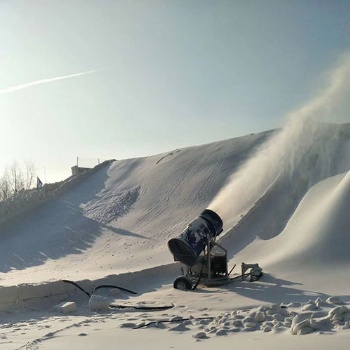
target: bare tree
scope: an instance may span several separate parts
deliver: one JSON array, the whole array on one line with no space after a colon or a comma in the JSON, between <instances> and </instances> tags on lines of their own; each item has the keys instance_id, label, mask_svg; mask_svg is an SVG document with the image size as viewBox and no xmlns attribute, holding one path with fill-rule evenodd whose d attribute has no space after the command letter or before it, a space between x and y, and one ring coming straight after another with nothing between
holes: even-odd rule
<instances>
[{"instance_id":1,"label":"bare tree","mask_svg":"<svg viewBox=\"0 0 350 350\"><path fill-rule=\"evenodd\" d=\"M33 187L33 186L35 182L36 172L35 166L33 162L29 160L27 160L24 162L25 168L25 189L27 190Z\"/></svg>"},{"instance_id":2,"label":"bare tree","mask_svg":"<svg viewBox=\"0 0 350 350\"><path fill-rule=\"evenodd\" d=\"M1 178L0 179L0 196L1 200L4 200L8 198L12 194L11 191L11 183L9 173L7 168L5 168L4 172Z\"/></svg>"},{"instance_id":3,"label":"bare tree","mask_svg":"<svg viewBox=\"0 0 350 350\"><path fill-rule=\"evenodd\" d=\"M22 166L19 165L19 163L15 162L8 168L6 167L2 175L0 175L0 200L4 200L21 190L27 190L31 188L35 185L36 172L34 163L28 160L24 161Z\"/></svg>"},{"instance_id":4,"label":"bare tree","mask_svg":"<svg viewBox=\"0 0 350 350\"><path fill-rule=\"evenodd\" d=\"M24 189L24 180L23 173L20 167L17 162L15 162L11 165L10 170L10 176L12 188L12 192L15 193L16 193L20 190Z\"/></svg>"}]
</instances>

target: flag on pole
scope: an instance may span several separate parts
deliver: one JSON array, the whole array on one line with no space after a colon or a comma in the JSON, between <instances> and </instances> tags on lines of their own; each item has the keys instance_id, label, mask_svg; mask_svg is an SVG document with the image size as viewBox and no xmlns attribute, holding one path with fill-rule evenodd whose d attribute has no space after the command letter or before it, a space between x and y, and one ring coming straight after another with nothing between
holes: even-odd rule
<instances>
[{"instance_id":1,"label":"flag on pole","mask_svg":"<svg viewBox=\"0 0 350 350\"><path fill-rule=\"evenodd\" d=\"M43 184L39 177L37 177L37 190L41 189L43 186Z\"/></svg>"}]
</instances>

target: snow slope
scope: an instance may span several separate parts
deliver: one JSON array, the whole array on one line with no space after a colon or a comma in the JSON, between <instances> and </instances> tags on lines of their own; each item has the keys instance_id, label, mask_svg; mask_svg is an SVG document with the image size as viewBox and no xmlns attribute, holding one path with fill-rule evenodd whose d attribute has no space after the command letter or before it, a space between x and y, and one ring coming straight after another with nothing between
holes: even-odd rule
<instances>
[{"instance_id":1,"label":"snow slope","mask_svg":"<svg viewBox=\"0 0 350 350\"><path fill-rule=\"evenodd\" d=\"M119 321L118 339L124 339L121 345L136 349L138 345L128 328L162 317L191 317L187 323L165 327L172 335L154 329L142 334L148 342L157 334L159 344L150 343L153 349L162 348L169 342L173 348L190 348L202 346L206 340L210 346L227 346L232 340L218 336L243 331L239 341L252 341L246 331L274 332L279 340L269 339L255 332L266 348L292 347L292 343L280 336L286 333L341 332L337 344L344 344L350 337L346 331L350 312L341 302L350 302L349 283L345 277L350 260L349 246L350 174L350 124L339 125L315 123L308 125L308 129L291 127L173 151L149 157L116 161L100 168L68 190L0 226L0 304L10 300L13 293L17 295L13 310L2 322L11 330L17 326L16 341L12 340L13 349L26 342L29 348L58 349L64 338L73 346L87 349L101 341L109 349L114 343L115 322ZM228 249L231 265L258 262L264 271L263 279L253 284L242 280L227 287L184 292L172 289L172 281L180 271L167 248L169 238L178 236L190 221L200 214L204 208L213 208L224 220L224 230L218 241ZM153 316L143 314L111 313L101 316L86 309L86 296L71 285L62 285L61 279L76 281L88 289L105 282L121 284L142 293L129 302L175 304L175 310ZM57 290L76 301L82 311L63 318L44 310L51 307ZM105 324L104 333L90 332L87 341L71 332L75 327L92 324L97 328L102 319ZM40 297L33 310L19 317L18 310ZM313 339L318 349L330 342ZM312 347L309 340L298 340L299 346ZM39 320L29 333L31 316ZM218 339L198 340L200 333L207 339L216 334ZM210 317L207 321L190 321L196 317ZM6 331L3 339L12 339L10 331ZM52 329L48 337L44 331L46 325ZM278 303L285 303L287 312L278 307ZM25 327L29 335L20 335ZM23 305L19 301L33 298ZM116 298L125 301L124 294ZM189 343L187 334L194 336ZM304 326L294 324L298 319ZM44 296L52 296L44 302Z\"/></svg>"},{"instance_id":2,"label":"snow slope","mask_svg":"<svg viewBox=\"0 0 350 350\"><path fill-rule=\"evenodd\" d=\"M269 136L271 132L195 147L173 151L168 153L145 158L115 161L112 165L101 168L80 184L32 211L1 227L2 243L0 257L1 283L6 285L42 281L44 271L46 280L54 280L65 278L91 278L102 277L108 274L137 270L148 267L171 263L172 259L166 244L169 238L178 235L192 218L196 217L211 201L227 178L244 160L249 154Z\"/></svg>"},{"instance_id":3,"label":"snow slope","mask_svg":"<svg viewBox=\"0 0 350 350\"><path fill-rule=\"evenodd\" d=\"M343 174L349 169L350 125L317 125L317 132L306 134L307 138L313 137L313 142L294 158L288 153L289 145L285 140L285 130L267 132L205 145L175 150L169 153L142 158L117 161L96 171L81 183L25 214L1 226L0 278L3 285L11 285L65 279L99 278L108 275L173 263L167 247L169 238L178 236L190 221L209 206L224 219L224 232L219 239L228 249L231 257L240 252L243 259L245 249L256 244L266 247L260 259L268 262L271 256L266 251L275 251L270 260L277 259L277 251L281 251L284 259L309 250L309 245L317 246L316 257L322 249L329 248L329 239L335 239L340 246L347 235L326 233L336 230L339 223L345 231L347 215L341 214L347 210L347 177ZM322 256L322 261L331 260L338 255L338 245L335 252L328 252L329 260ZM305 133L292 140L287 141L302 143ZM338 174L345 177L338 186L339 177L331 178ZM307 260L314 260L315 256L306 253ZM340 256L347 261L346 249ZM276 249L283 246L282 240L288 249ZM305 234L298 238L298 232Z\"/></svg>"}]
</instances>

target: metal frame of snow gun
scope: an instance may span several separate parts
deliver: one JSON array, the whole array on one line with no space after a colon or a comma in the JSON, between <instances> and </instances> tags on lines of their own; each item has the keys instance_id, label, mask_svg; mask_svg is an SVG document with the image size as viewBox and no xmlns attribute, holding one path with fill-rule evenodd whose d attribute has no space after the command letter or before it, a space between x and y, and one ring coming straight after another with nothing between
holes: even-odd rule
<instances>
[{"instance_id":1,"label":"metal frame of snow gun","mask_svg":"<svg viewBox=\"0 0 350 350\"><path fill-rule=\"evenodd\" d=\"M175 289L186 290L195 290L200 283L209 287L212 286L226 285L239 278L243 280L249 277L251 282L259 280L262 275L262 270L257 263L251 264L241 263L241 274L234 277L229 277L236 265L228 272L227 250L215 241L215 237L207 241L207 245L202 254L199 256L196 264L192 266L188 266L183 264L181 269L182 275L175 279L173 286Z\"/></svg>"},{"instance_id":2,"label":"metal frame of snow gun","mask_svg":"<svg viewBox=\"0 0 350 350\"><path fill-rule=\"evenodd\" d=\"M251 283L260 279L263 273L262 272L262 268L257 264L259 263L250 264L246 264L243 262L242 261L241 268L241 274L242 280L247 277L249 276L250 278Z\"/></svg>"}]
</instances>

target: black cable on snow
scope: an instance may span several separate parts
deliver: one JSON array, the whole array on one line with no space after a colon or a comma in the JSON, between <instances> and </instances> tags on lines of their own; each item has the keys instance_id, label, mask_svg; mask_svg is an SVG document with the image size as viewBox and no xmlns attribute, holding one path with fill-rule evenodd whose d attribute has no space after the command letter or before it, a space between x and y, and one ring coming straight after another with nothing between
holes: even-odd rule
<instances>
[{"instance_id":1,"label":"black cable on snow","mask_svg":"<svg viewBox=\"0 0 350 350\"><path fill-rule=\"evenodd\" d=\"M66 280L62 280L62 282L68 283L73 285L79 289L83 292L89 297L91 297L91 294L86 291L76 283L72 281Z\"/></svg>"},{"instance_id":2,"label":"black cable on snow","mask_svg":"<svg viewBox=\"0 0 350 350\"><path fill-rule=\"evenodd\" d=\"M101 285L96 287L95 287L93 291L93 295L98 289L105 288L112 288L117 289L133 294L138 294L138 293L121 287L113 285Z\"/></svg>"},{"instance_id":3,"label":"black cable on snow","mask_svg":"<svg viewBox=\"0 0 350 350\"><path fill-rule=\"evenodd\" d=\"M96 292L96 290L103 288L113 288L118 289L123 291L128 292L132 294L138 294L135 292L118 286L112 285L103 285L95 287L92 294L91 294L85 290L80 286L76 283L72 281L68 280L62 280L62 282L68 283L73 285L83 292L84 293L89 297Z\"/></svg>"},{"instance_id":4,"label":"black cable on snow","mask_svg":"<svg viewBox=\"0 0 350 350\"><path fill-rule=\"evenodd\" d=\"M204 262L203 260L200 272L199 277L195 285L192 286L192 290L195 290L198 286L202 277L204 264Z\"/></svg>"},{"instance_id":5,"label":"black cable on snow","mask_svg":"<svg viewBox=\"0 0 350 350\"><path fill-rule=\"evenodd\" d=\"M172 305L162 306L148 306L130 305L123 305L111 304L110 306L111 308L126 309L130 309L128 308L144 311L158 311L167 310L172 308L174 307L173 303Z\"/></svg>"}]
</instances>

